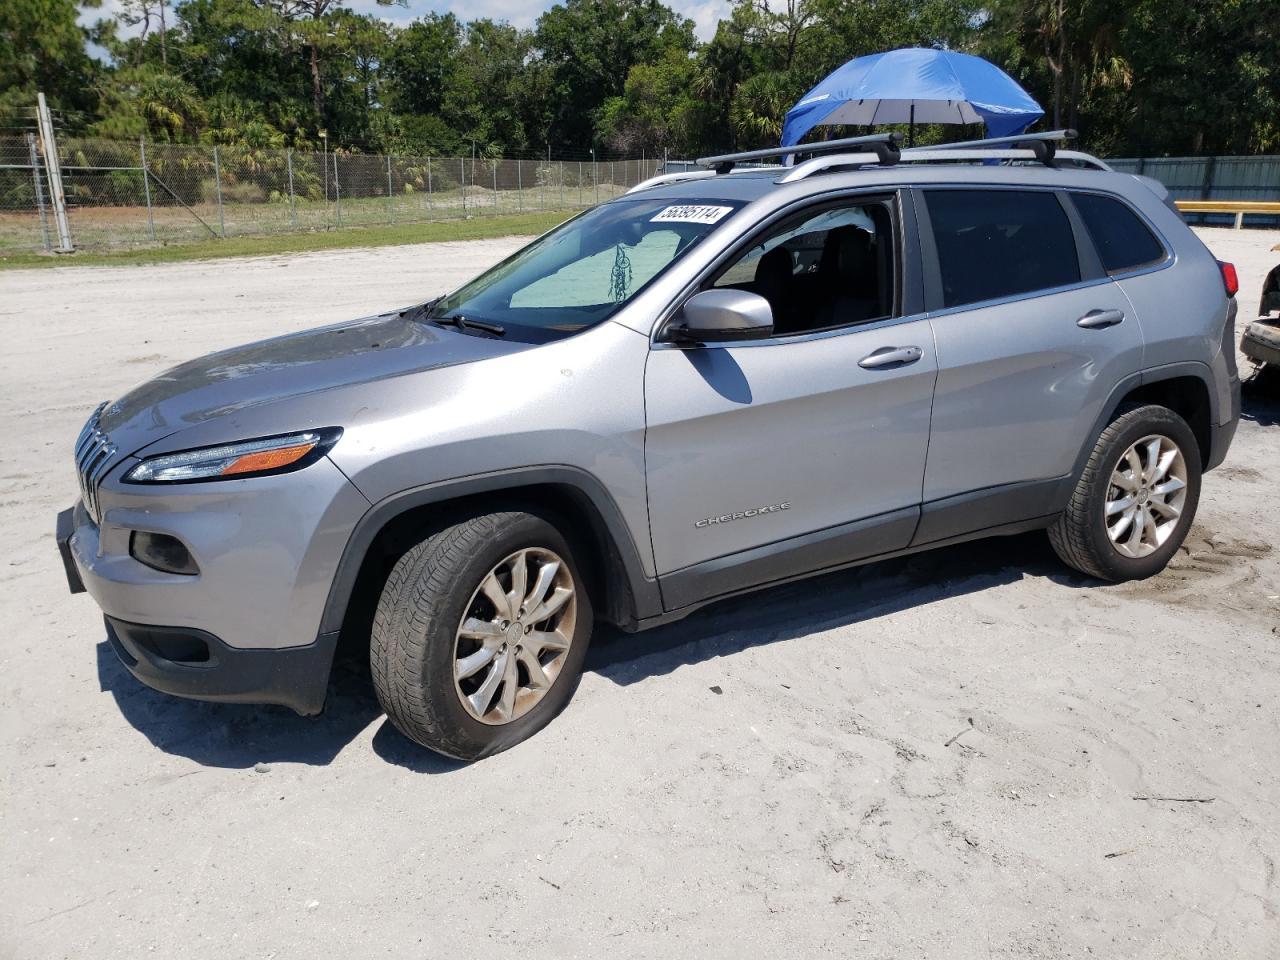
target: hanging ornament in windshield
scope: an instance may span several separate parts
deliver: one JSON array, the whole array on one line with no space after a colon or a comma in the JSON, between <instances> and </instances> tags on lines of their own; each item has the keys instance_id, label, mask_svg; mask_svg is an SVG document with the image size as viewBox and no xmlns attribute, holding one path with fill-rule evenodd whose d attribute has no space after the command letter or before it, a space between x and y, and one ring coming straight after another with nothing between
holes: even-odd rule
<instances>
[{"instance_id":1,"label":"hanging ornament in windshield","mask_svg":"<svg viewBox=\"0 0 1280 960\"><path fill-rule=\"evenodd\" d=\"M626 300L633 275L631 263L622 243L618 243L616 247L615 259L612 270L610 285L610 294L614 302L620 303Z\"/></svg>"}]
</instances>

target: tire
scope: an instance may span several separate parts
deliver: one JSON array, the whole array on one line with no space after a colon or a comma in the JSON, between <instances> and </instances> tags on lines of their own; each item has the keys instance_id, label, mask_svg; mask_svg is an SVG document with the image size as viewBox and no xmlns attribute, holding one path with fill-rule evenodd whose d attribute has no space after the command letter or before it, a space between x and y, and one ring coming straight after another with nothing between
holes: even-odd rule
<instances>
[{"instance_id":1,"label":"tire","mask_svg":"<svg viewBox=\"0 0 1280 960\"><path fill-rule=\"evenodd\" d=\"M1098 439L1065 511L1048 531L1054 550L1067 565L1092 577L1111 582L1145 579L1163 570L1182 543L1194 518L1200 492L1202 463L1198 442L1188 424L1170 409L1156 405L1123 406ZM1163 479L1148 473L1152 439L1160 438L1158 463L1171 451L1178 451ZM1169 478L1180 479L1185 486L1170 491ZM1153 524L1138 529L1145 512ZM1123 518L1132 511L1134 518L1125 526ZM1132 452L1135 459L1120 462ZM1115 484L1122 480L1131 490ZM1142 537L1135 547L1134 537Z\"/></svg>"},{"instance_id":2,"label":"tire","mask_svg":"<svg viewBox=\"0 0 1280 960\"><path fill-rule=\"evenodd\" d=\"M505 750L545 727L568 702L577 686L592 631L592 606L570 544L549 518L526 512L501 512L466 518L433 533L400 556L386 579L376 610L370 641L371 670L378 699L393 725L413 741L452 758L471 761ZM526 570L524 594L532 608L511 618L518 567ZM554 563L555 569L537 604L531 599L542 583L541 574ZM531 620L558 602L566 588L573 594L546 619ZM513 663L516 693L509 695L508 663ZM492 575L501 589L495 593L481 585ZM508 597L505 610L492 597ZM486 694L496 670L501 676ZM455 680L473 666L476 672Z\"/></svg>"}]
</instances>

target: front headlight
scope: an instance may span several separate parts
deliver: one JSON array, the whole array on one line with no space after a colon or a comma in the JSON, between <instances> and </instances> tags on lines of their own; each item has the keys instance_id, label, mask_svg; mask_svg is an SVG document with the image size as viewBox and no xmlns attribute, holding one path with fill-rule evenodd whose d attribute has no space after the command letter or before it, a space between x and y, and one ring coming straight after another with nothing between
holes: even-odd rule
<instances>
[{"instance_id":1,"label":"front headlight","mask_svg":"<svg viewBox=\"0 0 1280 960\"><path fill-rule=\"evenodd\" d=\"M342 435L339 428L327 428L161 455L145 459L126 474L123 480L134 483L176 483L252 477L289 472L303 468L323 456Z\"/></svg>"}]
</instances>

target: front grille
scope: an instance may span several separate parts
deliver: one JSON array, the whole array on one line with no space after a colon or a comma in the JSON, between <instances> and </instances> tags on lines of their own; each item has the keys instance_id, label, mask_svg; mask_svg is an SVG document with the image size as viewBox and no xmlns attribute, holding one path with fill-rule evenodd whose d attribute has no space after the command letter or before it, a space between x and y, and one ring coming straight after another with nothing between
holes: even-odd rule
<instances>
[{"instance_id":1,"label":"front grille","mask_svg":"<svg viewBox=\"0 0 1280 960\"><path fill-rule=\"evenodd\" d=\"M118 449L98 427L101 414L107 403L103 402L94 412L80 433L75 449L75 456L80 488L85 507L95 523L100 522L98 499L98 486Z\"/></svg>"}]
</instances>

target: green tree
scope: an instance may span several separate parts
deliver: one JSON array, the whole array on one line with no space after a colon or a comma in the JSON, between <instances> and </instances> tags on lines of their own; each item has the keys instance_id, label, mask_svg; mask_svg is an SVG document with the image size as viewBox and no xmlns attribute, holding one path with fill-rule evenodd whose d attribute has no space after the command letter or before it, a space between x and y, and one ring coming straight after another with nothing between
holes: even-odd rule
<instances>
[{"instance_id":1,"label":"green tree","mask_svg":"<svg viewBox=\"0 0 1280 960\"><path fill-rule=\"evenodd\" d=\"M399 114L438 114L443 109L445 94L455 81L457 62L464 40L464 25L451 13L430 13L396 32L391 41L383 68L388 88L388 105Z\"/></svg>"},{"instance_id":2,"label":"green tree","mask_svg":"<svg viewBox=\"0 0 1280 960\"><path fill-rule=\"evenodd\" d=\"M667 149L680 153L697 150L700 143L699 127L705 120L702 103L691 94L697 68L693 57L678 49L671 49L656 63L639 63L631 67L625 82L623 95L608 99L602 106L599 127L600 138L612 149L625 154L639 154L643 149L652 154Z\"/></svg>"},{"instance_id":3,"label":"green tree","mask_svg":"<svg viewBox=\"0 0 1280 960\"><path fill-rule=\"evenodd\" d=\"M625 80L633 64L655 62L671 49L690 52L696 47L692 21L678 16L658 0L567 0L567 4L554 6L537 20L534 39L540 62L545 92L544 128L549 139L584 150L595 143L595 126L605 100L624 94Z\"/></svg>"},{"instance_id":4,"label":"green tree","mask_svg":"<svg viewBox=\"0 0 1280 960\"><path fill-rule=\"evenodd\" d=\"M34 106L37 92L44 92L52 106L68 110L91 110L96 104L93 90L98 68L86 53L86 31L76 22L81 9L97 7L99 0L0 0L0 109L7 113L28 113Z\"/></svg>"}]
</instances>

